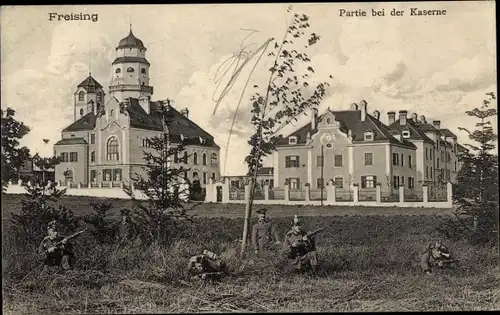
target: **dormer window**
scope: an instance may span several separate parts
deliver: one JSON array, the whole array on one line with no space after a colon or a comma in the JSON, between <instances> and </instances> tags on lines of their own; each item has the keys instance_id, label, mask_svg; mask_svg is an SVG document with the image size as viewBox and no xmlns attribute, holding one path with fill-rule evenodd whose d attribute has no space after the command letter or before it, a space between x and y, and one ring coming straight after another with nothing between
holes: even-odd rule
<instances>
[{"instance_id":1,"label":"dormer window","mask_svg":"<svg viewBox=\"0 0 500 315\"><path fill-rule=\"evenodd\" d=\"M116 72L117 74L121 72L121 70L122 69L118 68L115 70L115 74Z\"/></svg>"},{"instance_id":2,"label":"dormer window","mask_svg":"<svg viewBox=\"0 0 500 315\"><path fill-rule=\"evenodd\" d=\"M331 119L329 118L327 118L326 123L329 124L331 123Z\"/></svg>"},{"instance_id":3,"label":"dormer window","mask_svg":"<svg viewBox=\"0 0 500 315\"><path fill-rule=\"evenodd\" d=\"M128 69L127 67L127 72L131 73L134 72L134 68L130 67Z\"/></svg>"},{"instance_id":4,"label":"dormer window","mask_svg":"<svg viewBox=\"0 0 500 315\"><path fill-rule=\"evenodd\" d=\"M182 133L180 136L181 141L184 141L185 139L184 135Z\"/></svg>"},{"instance_id":5,"label":"dormer window","mask_svg":"<svg viewBox=\"0 0 500 315\"><path fill-rule=\"evenodd\" d=\"M96 95L96 100L98 101L102 101L102 95L99 91Z\"/></svg>"},{"instance_id":6,"label":"dormer window","mask_svg":"<svg viewBox=\"0 0 500 315\"><path fill-rule=\"evenodd\" d=\"M293 136L289 137L289 143L290 145L294 145L297 144L297 138L296 136Z\"/></svg>"},{"instance_id":7,"label":"dormer window","mask_svg":"<svg viewBox=\"0 0 500 315\"><path fill-rule=\"evenodd\" d=\"M410 131L408 130L403 130L402 135L404 138L409 138L410 136Z\"/></svg>"},{"instance_id":8,"label":"dormer window","mask_svg":"<svg viewBox=\"0 0 500 315\"><path fill-rule=\"evenodd\" d=\"M142 68L141 71L142 74L146 74L146 69L144 68Z\"/></svg>"},{"instance_id":9,"label":"dormer window","mask_svg":"<svg viewBox=\"0 0 500 315\"><path fill-rule=\"evenodd\" d=\"M201 137L199 137L200 143L203 144L205 143L205 139L204 139Z\"/></svg>"},{"instance_id":10,"label":"dormer window","mask_svg":"<svg viewBox=\"0 0 500 315\"><path fill-rule=\"evenodd\" d=\"M374 135L373 136L373 131L369 130L367 131L365 131L364 136L364 140L367 141L373 141Z\"/></svg>"}]
</instances>

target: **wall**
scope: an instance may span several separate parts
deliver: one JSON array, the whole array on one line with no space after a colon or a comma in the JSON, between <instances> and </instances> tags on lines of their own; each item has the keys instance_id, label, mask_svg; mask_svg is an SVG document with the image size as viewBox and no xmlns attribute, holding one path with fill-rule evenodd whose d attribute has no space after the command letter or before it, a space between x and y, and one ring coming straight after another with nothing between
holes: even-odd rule
<instances>
[{"instance_id":1,"label":"wall","mask_svg":"<svg viewBox=\"0 0 500 315\"><path fill-rule=\"evenodd\" d=\"M391 144L391 157L390 164L391 162L392 172L391 181L394 182L394 176L398 176L400 185L402 185L402 179L404 176L404 187L408 190L408 178L410 177L414 178L415 186L417 181L416 177L417 173L416 164L416 150L408 148ZM399 165L393 165L393 154L396 153L399 155ZM410 168L408 156L412 156L412 165ZM384 191L389 191L388 186L382 186ZM392 187L394 188L394 183L392 183Z\"/></svg>"},{"instance_id":2,"label":"wall","mask_svg":"<svg viewBox=\"0 0 500 315\"><path fill-rule=\"evenodd\" d=\"M55 155L60 156L62 152L68 153L68 162L62 162L55 166L55 180L59 182L65 182L65 177L64 172L69 169L73 174L72 183L79 183L88 184L88 175L87 171L88 167L88 145L82 144L76 144L74 145L60 145L54 146ZM70 152L77 152L78 156L77 158L77 162L70 162Z\"/></svg>"},{"instance_id":3,"label":"wall","mask_svg":"<svg viewBox=\"0 0 500 315\"><path fill-rule=\"evenodd\" d=\"M300 184L301 186L308 182L307 170L308 156L308 148L304 147L296 147L284 148L282 147L277 149L277 158L275 162L279 164L277 168L276 165L273 165L275 173L277 170L279 173L278 177L280 181L273 184L277 187L284 187L287 178L299 178ZM296 167L286 168L285 165L285 156L295 155L299 156L299 167L295 168Z\"/></svg>"},{"instance_id":4,"label":"wall","mask_svg":"<svg viewBox=\"0 0 500 315\"><path fill-rule=\"evenodd\" d=\"M377 183L385 180L386 176L386 143L376 144L371 144L365 143L363 144L355 145L353 148L353 162L354 166L353 179L353 183L358 183L361 189L361 176L376 176ZM365 153L372 153L373 165L365 165Z\"/></svg>"}]
</instances>

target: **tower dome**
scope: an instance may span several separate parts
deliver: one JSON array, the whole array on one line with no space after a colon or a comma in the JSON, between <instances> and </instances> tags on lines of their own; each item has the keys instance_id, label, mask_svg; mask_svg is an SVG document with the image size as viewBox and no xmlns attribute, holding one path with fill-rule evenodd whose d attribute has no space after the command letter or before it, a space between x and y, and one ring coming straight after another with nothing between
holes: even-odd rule
<instances>
[{"instance_id":1,"label":"tower dome","mask_svg":"<svg viewBox=\"0 0 500 315\"><path fill-rule=\"evenodd\" d=\"M141 48L145 49L145 47L142 41L133 35L132 31L131 29L128 35L128 36L120 40L119 45L117 48Z\"/></svg>"}]
</instances>

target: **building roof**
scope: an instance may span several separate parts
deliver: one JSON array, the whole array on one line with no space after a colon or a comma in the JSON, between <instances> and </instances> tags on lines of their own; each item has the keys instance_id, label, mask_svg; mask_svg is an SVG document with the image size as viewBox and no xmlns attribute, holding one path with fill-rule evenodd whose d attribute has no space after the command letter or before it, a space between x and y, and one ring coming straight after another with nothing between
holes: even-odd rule
<instances>
[{"instance_id":1,"label":"building roof","mask_svg":"<svg viewBox=\"0 0 500 315\"><path fill-rule=\"evenodd\" d=\"M457 139L457 136L452 132L448 129L439 129L441 135L446 137L449 138Z\"/></svg>"},{"instance_id":2,"label":"building roof","mask_svg":"<svg viewBox=\"0 0 500 315\"><path fill-rule=\"evenodd\" d=\"M129 56L126 56L122 57L117 57L112 63L112 65L119 63L127 63L127 62L131 63L138 62L150 65L149 61L146 58L142 57Z\"/></svg>"},{"instance_id":3,"label":"building roof","mask_svg":"<svg viewBox=\"0 0 500 315\"><path fill-rule=\"evenodd\" d=\"M119 45L117 48L117 49L122 48L141 48L146 49L142 41L136 37L134 35L131 29L128 35L124 38L120 40Z\"/></svg>"},{"instance_id":4,"label":"building roof","mask_svg":"<svg viewBox=\"0 0 500 315\"><path fill-rule=\"evenodd\" d=\"M89 73L89 76L79 84L78 85L77 87L79 88L80 87L84 88L87 92L91 92L92 93L96 91L96 89L102 89L102 85L100 85Z\"/></svg>"},{"instance_id":5,"label":"building roof","mask_svg":"<svg viewBox=\"0 0 500 315\"><path fill-rule=\"evenodd\" d=\"M87 142L84 138L78 137L73 137L69 138L66 138L59 141L54 145L68 145L83 144L87 144Z\"/></svg>"},{"instance_id":6,"label":"building roof","mask_svg":"<svg viewBox=\"0 0 500 315\"><path fill-rule=\"evenodd\" d=\"M350 129L353 140L353 143L365 143L387 142L402 145L411 148L416 148L416 146L402 137L401 141L392 136L388 127L386 126L379 120L367 113L365 121L361 121L361 110L354 110L334 111L328 110L317 118L317 125L321 122L328 111L332 112L336 119L340 124L340 131L341 131L347 134ZM312 130L310 121L309 123L279 141L277 146L290 146L288 140L291 136L297 136L297 145L305 145L307 142L307 132L312 136L319 130L316 128ZM367 130L371 130L374 134L372 141L364 141L364 135Z\"/></svg>"},{"instance_id":7,"label":"building roof","mask_svg":"<svg viewBox=\"0 0 500 315\"><path fill-rule=\"evenodd\" d=\"M95 128L96 122L96 115L92 112L90 112L82 117L78 120L67 127L63 129L63 132L77 131L92 130Z\"/></svg>"},{"instance_id":8,"label":"building roof","mask_svg":"<svg viewBox=\"0 0 500 315\"><path fill-rule=\"evenodd\" d=\"M420 124L416 122L411 119L407 119L405 125L401 125L399 119L393 123L388 127L393 130L398 130L401 132L407 129L410 133L410 137L407 139L418 140L422 140L428 143L434 144L434 141L428 137L425 133L425 131L436 131L438 130L431 125L427 124Z\"/></svg>"}]
</instances>

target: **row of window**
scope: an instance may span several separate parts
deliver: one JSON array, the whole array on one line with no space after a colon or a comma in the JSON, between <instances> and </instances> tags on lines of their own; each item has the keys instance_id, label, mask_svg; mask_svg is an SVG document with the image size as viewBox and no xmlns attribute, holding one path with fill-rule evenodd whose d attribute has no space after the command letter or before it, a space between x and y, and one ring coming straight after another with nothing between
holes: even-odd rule
<instances>
[{"instance_id":1,"label":"row of window","mask_svg":"<svg viewBox=\"0 0 500 315\"><path fill-rule=\"evenodd\" d=\"M365 189L375 188L377 184L377 177L372 175L365 176L361 176L361 182L360 188ZM299 178L287 178L285 183L288 183L290 189L301 189L300 180ZM405 176L394 176L392 186L393 184L394 189L405 186ZM344 188L344 181L342 176L336 176L334 180L335 187L340 189ZM415 181L413 177L407 177L407 185L409 189L415 188ZM325 187L323 178L318 178L316 182L316 188L320 189Z\"/></svg>"},{"instance_id":2,"label":"row of window","mask_svg":"<svg viewBox=\"0 0 500 315\"><path fill-rule=\"evenodd\" d=\"M121 181L122 179L122 170L120 169L103 169L102 172L102 181ZM91 170L90 173L90 180L93 182L97 182L97 170ZM202 175L202 183L207 185L208 181L207 176L208 176L207 172L203 172ZM193 178L194 180L198 179L198 174L197 172L193 172ZM215 173L212 173L211 177L214 181L215 179Z\"/></svg>"},{"instance_id":3,"label":"row of window","mask_svg":"<svg viewBox=\"0 0 500 315\"><path fill-rule=\"evenodd\" d=\"M78 96L78 100L80 101L84 101L85 99L85 93L86 92L82 91L80 92L79 92ZM96 96L96 100L97 102L101 102L103 97L103 94L101 92L97 92Z\"/></svg>"},{"instance_id":4,"label":"row of window","mask_svg":"<svg viewBox=\"0 0 500 315\"><path fill-rule=\"evenodd\" d=\"M174 154L174 163L183 163L188 164L189 162L189 157L187 152L185 152L184 151L182 159L181 157L180 159L177 153ZM217 166L218 164L217 154L215 153L211 153L210 158L210 165L213 166ZM196 152L192 154L193 159L193 163L194 165L198 165L198 155ZM207 157L206 153L202 153L202 165L207 165Z\"/></svg>"},{"instance_id":5,"label":"row of window","mask_svg":"<svg viewBox=\"0 0 500 315\"><path fill-rule=\"evenodd\" d=\"M405 162L404 156L401 152L401 154L397 153L393 153L392 161L394 166L400 166L404 167L405 165L404 160ZM410 155L408 155L408 167L411 168L412 168L412 156Z\"/></svg>"},{"instance_id":6,"label":"row of window","mask_svg":"<svg viewBox=\"0 0 500 315\"><path fill-rule=\"evenodd\" d=\"M126 71L130 73L133 73L135 71L133 67L128 67ZM146 72L147 72L145 68L142 68L141 71L142 74L146 74ZM115 71L115 73L121 73L121 69L119 68L118 67Z\"/></svg>"},{"instance_id":7,"label":"row of window","mask_svg":"<svg viewBox=\"0 0 500 315\"><path fill-rule=\"evenodd\" d=\"M393 181L392 185L394 189L398 189L400 187L405 187L405 177L403 176L393 176ZM415 181L413 177L407 177L407 185L409 189L411 189L415 188Z\"/></svg>"},{"instance_id":8,"label":"row of window","mask_svg":"<svg viewBox=\"0 0 500 315\"><path fill-rule=\"evenodd\" d=\"M61 162L78 162L78 152L65 152L60 154Z\"/></svg>"}]
</instances>

